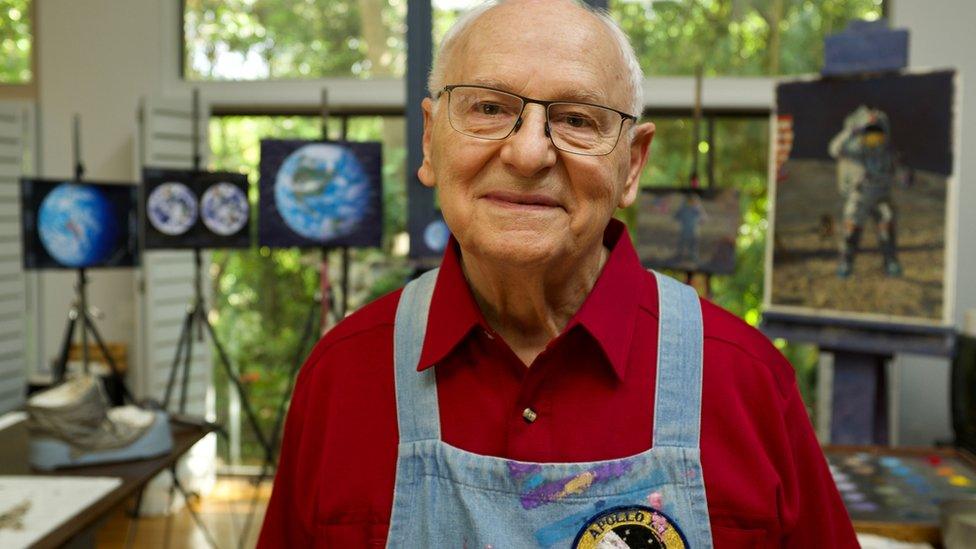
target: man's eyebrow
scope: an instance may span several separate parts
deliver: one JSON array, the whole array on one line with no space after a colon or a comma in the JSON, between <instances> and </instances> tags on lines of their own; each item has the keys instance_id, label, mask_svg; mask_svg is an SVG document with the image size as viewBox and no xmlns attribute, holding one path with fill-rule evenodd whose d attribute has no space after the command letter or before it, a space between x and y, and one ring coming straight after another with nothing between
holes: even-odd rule
<instances>
[{"instance_id":1,"label":"man's eyebrow","mask_svg":"<svg viewBox=\"0 0 976 549\"><path fill-rule=\"evenodd\" d=\"M604 105L608 102L608 98L604 95L591 90L580 88L569 88L557 92L546 98L533 98L536 99L558 101L567 101L589 103ZM473 78L463 83L474 85L484 86L512 93L517 93L511 85L504 81L491 78Z\"/></svg>"},{"instance_id":2,"label":"man's eyebrow","mask_svg":"<svg viewBox=\"0 0 976 549\"><path fill-rule=\"evenodd\" d=\"M556 94L559 100L573 101L603 105L608 104L608 98L603 94L598 93L591 90L575 88L573 89L569 89L564 92Z\"/></svg>"}]
</instances>

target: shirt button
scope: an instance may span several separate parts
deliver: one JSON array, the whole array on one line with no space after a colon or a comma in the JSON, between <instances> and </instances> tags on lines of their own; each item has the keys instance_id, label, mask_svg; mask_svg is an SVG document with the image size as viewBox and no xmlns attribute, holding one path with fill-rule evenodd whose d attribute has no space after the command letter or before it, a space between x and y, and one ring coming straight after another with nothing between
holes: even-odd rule
<instances>
[{"instance_id":1,"label":"shirt button","mask_svg":"<svg viewBox=\"0 0 976 549\"><path fill-rule=\"evenodd\" d=\"M530 423L534 422L537 418L537 413L530 408L526 407L523 411L522 415L526 422Z\"/></svg>"}]
</instances>

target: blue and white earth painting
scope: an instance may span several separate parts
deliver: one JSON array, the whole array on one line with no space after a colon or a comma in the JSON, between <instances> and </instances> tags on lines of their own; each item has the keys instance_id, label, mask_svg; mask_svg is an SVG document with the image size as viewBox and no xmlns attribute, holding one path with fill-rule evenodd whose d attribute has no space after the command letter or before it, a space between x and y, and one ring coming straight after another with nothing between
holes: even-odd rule
<instances>
[{"instance_id":1,"label":"blue and white earth painting","mask_svg":"<svg viewBox=\"0 0 976 549\"><path fill-rule=\"evenodd\" d=\"M121 232L121 228L113 205L103 193L95 187L64 182L53 189L42 201L39 211L37 225L41 243L52 258L67 267L84 267L96 265L107 260L116 248Z\"/></svg>"},{"instance_id":2,"label":"blue and white earth painting","mask_svg":"<svg viewBox=\"0 0 976 549\"><path fill-rule=\"evenodd\" d=\"M423 235L425 243L430 250L437 252L441 252L446 248L450 235L450 230L444 221L440 220L434 220L425 227Z\"/></svg>"},{"instance_id":3,"label":"blue and white earth painting","mask_svg":"<svg viewBox=\"0 0 976 549\"><path fill-rule=\"evenodd\" d=\"M234 234L241 230L249 220L250 208L246 195L238 186L225 182L219 182L207 188L201 199L202 219L207 228L218 235L227 236Z\"/></svg>"},{"instance_id":4,"label":"blue and white earth painting","mask_svg":"<svg viewBox=\"0 0 976 549\"><path fill-rule=\"evenodd\" d=\"M147 216L152 226L157 230L167 235L176 236L183 234L190 230L197 221L197 203L195 195L185 184L177 182L166 182L153 189L147 200Z\"/></svg>"},{"instance_id":5,"label":"blue and white earth painting","mask_svg":"<svg viewBox=\"0 0 976 549\"><path fill-rule=\"evenodd\" d=\"M331 144L310 144L297 149L286 158L276 176L274 194L278 211L288 227L305 238L324 243L334 239L346 236L356 231L360 222L369 215L371 188L369 177L358 159L346 148Z\"/></svg>"}]
</instances>

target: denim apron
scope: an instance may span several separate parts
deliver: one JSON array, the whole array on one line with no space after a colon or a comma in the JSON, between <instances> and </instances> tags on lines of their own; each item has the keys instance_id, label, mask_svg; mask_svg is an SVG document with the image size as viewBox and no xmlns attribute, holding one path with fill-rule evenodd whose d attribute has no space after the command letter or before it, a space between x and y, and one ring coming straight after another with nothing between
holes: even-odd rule
<instances>
[{"instance_id":1,"label":"denim apron","mask_svg":"<svg viewBox=\"0 0 976 549\"><path fill-rule=\"evenodd\" d=\"M427 326L429 306L437 274L435 269L407 285L400 298L394 329L395 375L399 439L394 499L387 546L417 548L518 549L536 547L619 549L642 547L681 548L711 548L712 542L699 451L703 336L700 304L695 290L656 272L660 305L659 341L652 449L629 457L604 461L573 463L531 463L474 454L449 445L441 440L435 368L416 371Z\"/></svg>"}]
</instances>

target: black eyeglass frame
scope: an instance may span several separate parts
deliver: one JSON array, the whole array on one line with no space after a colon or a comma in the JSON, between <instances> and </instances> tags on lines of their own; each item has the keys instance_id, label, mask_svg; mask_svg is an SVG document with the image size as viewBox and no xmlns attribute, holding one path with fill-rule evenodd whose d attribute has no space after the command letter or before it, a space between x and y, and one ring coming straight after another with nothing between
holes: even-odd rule
<instances>
[{"instance_id":1,"label":"black eyeglass frame","mask_svg":"<svg viewBox=\"0 0 976 549\"><path fill-rule=\"evenodd\" d=\"M496 138L483 137L462 132L451 123L452 128L462 134L481 139L492 140L504 140L518 131L522 124L524 110L527 104L538 104L544 108L546 117L545 122L545 134L556 149L572 154L588 156L607 156L616 149L625 121L630 120L637 123L638 117L608 106L585 102L557 100L538 100L488 86L466 84L446 85L436 93L435 99L439 99L444 93L448 93L448 117L450 122L450 92L456 88L474 88L487 90L512 96L522 100L522 105L515 123L506 135ZM566 150L557 145L553 139L549 121L549 107L554 104L560 104L581 105L606 109L616 113L622 117L613 146L605 153L593 154L582 152Z\"/></svg>"}]
</instances>

